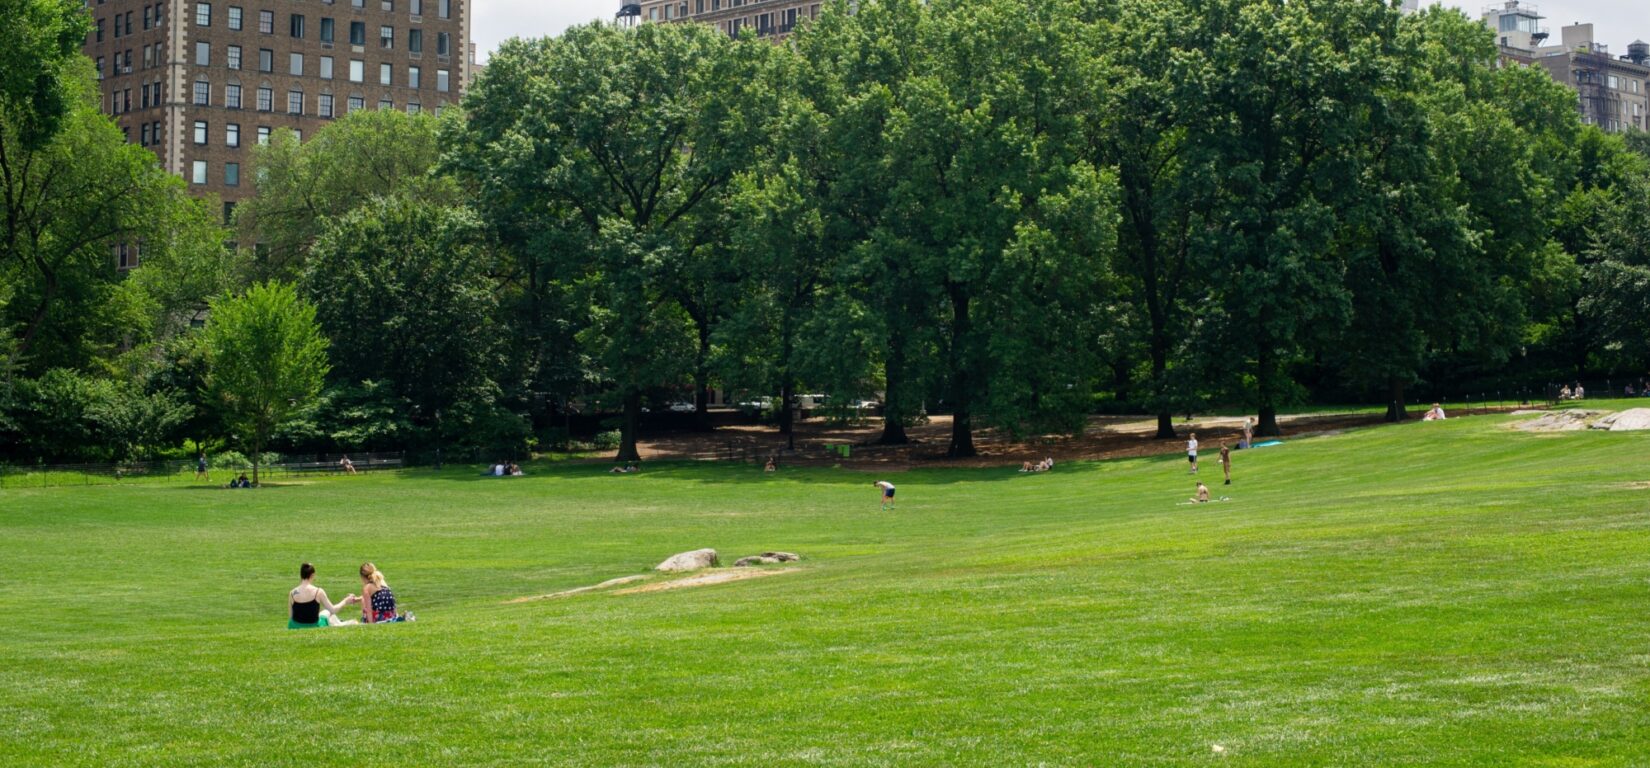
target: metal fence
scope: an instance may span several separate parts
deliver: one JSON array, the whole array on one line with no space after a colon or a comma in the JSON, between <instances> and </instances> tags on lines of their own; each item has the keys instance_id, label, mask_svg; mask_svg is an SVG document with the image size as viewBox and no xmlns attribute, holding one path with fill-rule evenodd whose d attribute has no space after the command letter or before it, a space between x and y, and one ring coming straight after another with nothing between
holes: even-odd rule
<instances>
[{"instance_id":1,"label":"metal fence","mask_svg":"<svg viewBox=\"0 0 1650 768\"><path fill-rule=\"evenodd\" d=\"M84 486L141 483L161 483L226 485L243 472L250 476L253 467L250 462L231 462L209 467L204 478L197 475L197 460L160 460L99 463L14 465L0 464L0 488ZM309 454L279 457L278 461L259 466L260 479L322 474L326 475L347 474L343 461L345 454ZM403 455L397 452L346 454L357 473L404 467Z\"/></svg>"}]
</instances>

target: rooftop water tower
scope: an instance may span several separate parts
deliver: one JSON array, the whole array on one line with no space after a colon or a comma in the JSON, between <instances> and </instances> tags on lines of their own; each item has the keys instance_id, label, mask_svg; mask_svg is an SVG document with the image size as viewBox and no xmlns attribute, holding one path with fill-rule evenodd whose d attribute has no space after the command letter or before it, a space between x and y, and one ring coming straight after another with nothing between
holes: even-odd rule
<instances>
[{"instance_id":1,"label":"rooftop water tower","mask_svg":"<svg viewBox=\"0 0 1650 768\"><path fill-rule=\"evenodd\" d=\"M1641 65L1645 65L1650 62L1650 44L1642 40L1638 40L1628 45L1626 58L1635 64Z\"/></svg>"}]
</instances>

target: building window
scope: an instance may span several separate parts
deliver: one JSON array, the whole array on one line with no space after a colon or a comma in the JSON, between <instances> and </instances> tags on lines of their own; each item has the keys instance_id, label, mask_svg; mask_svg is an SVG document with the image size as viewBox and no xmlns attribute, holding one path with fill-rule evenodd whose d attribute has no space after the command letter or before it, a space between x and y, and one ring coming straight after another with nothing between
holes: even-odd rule
<instances>
[{"instance_id":1,"label":"building window","mask_svg":"<svg viewBox=\"0 0 1650 768\"><path fill-rule=\"evenodd\" d=\"M386 96L381 98L378 104L378 109L382 111L388 111L393 109L393 100Z\"/></svg>"},{"instance_id":2,"label":"building window","mask_svg":"<svg viewBox=\"0 0 1650 768\"><path fill-rule=\"evenodd\" d=\"M422 31L418 29L410 29L408 33L408 52L419 55L422 51Z\"/></svg>"},{"instance_id":3,"label":"building window","mask_svg":"<svg viewBox=\"0 0 1650 768\"><path fill-rule=\"evenodd\" d=\"M194 121L193 126L193 140L196 145L206 145L208 142L208 123L205 121Z\"/></svg>"},{"instance_id":4,"label":"building window","mask_svg":"<svg viewBox=\"0 0 1650 768\"><path fill-rule=\"evenodd\" d=\"M330 118L333 117L333 96L329 94L321 94L318 98L318 114L322 117Z\"/></svg>"},{"instance_id":5,"label":"building window","mask_svg":"<svg viewBox=\"0 0 1650 768\"><path fill-rule=\"evenodd\" d=\"M289 56L289 74L293 76L302 76L304 68L304 58L302 53L291 53Z\"/></svg>"},{"instance_id":6,"label":"building window","mask_svg":"<svg viewBox=\"0 0 1650 768\"><path fill-rule=\"evenodd\" d=\"M438 8L438 17L444 19L450 18L451 14L451 0L437 0Z\"/></svg>"},{"instance_id":7,"label":"building window","mask_svg":"<svg viewBox=\"0 0 1650 768\"><path fill-rule=\"evenodd\" d=\"M408 67L408 78L407 87L415 89L420 88L420 67L414 66Z\"/></svg>"},{"instance_id":8,"label":"building window","mask_svg":"<svg viewBox=\"0 0 1650 768\"><path fill-rule=\"evenodd\" d=\"M364 98L360 96L350 96L347 101L348 109L353 112L364 109Z\"/></svg>"},{"instance_id":9,"label":"building window","mask_svg":"<svg viewBox=\"0 0 1650 768\"><path fill-rule=\"evenodd\" d=\"M437 69L437 81L436 86L438 92L449 92L450 83L449 80L449 70L443 69Z\"/></svg>"},{"instance_id":10,"label":"building window","mask_svg":"<svg viewBox=\"0 0 1650 768\"><path fill-rule=\"evenodd\" d=\"M228 187L239 187L239 163L230 162L224 164L224 184ZM232 214L232 209L226 209L226 224Z\"/></svg>"},{"instance_id":11,"label":"building window","mask_svg":"<svg viewBox=\"0 0 1650 768\"><path fill-rule=\"evenodd\" d=\"M360 60L350 60L349 81L358 83L363 82L364 76L364 61Z\"/></svg>"},{"instance_id":12,"label":"building window","mask_svg":"<svg viewBox=\"0 0 1650 768\"><path fill-rule=\"evenodd\" d=\"M151 6L145 4L142 14L142 19L143 29L147 30L151 29Z\"/></svg>"},{"instance_id":13,"label":"building window","mask_svg":"<svg viewBox=\"0 0 1650 768\"><path fill-rule=\"evenodd\" d=\"M135 269L138 265L139 246L132 244L122 244L113 247L117 260L118 269L125 270Z\"/></svg>"},{"instance_id":14,"label":"building window","mask_svg":"<svg viewBox=\"0 0 1650 768\"><path fill-rule=\"evenodd\" d=\"M410 115L416 115L420 113L421 107L419 103L415 102L411 102L406 105L406 112Z\"/></svg>"},{"instance_id":15,"label":"building window","mask_svg":"<svg viewBox=\"0 0 1650 768\"><path fill-rule=\"evenodd\" d=\"M123 15L118 13L113 16L113 36L116 40L122 36L122 25Z\"/></svg>"},{"instance_id":16,"label":"building window","mask_svg":"<svg viewBox=\"0 0 1650 768\"><path fill-rule=\"evenodd\" d=\"M381 0L380 4L381 6L381 10L385 12L394 12L394 0Z\"/></svg>"},{"instance_id":17,"label":"building window","mask_svg":"<svg viewBox=\"0 0 1650 768\"><path fill-rule=\"evenodd\" d=\"M240 147L240 129L238 124L232 123L226 124L226 133L225 144L229 147Z\"/></svg>"},{"instance_id":18,"label":"building window","mask_svg":"<svg viewBox=\"0 0 1650 768\"><path fill-rule=\"evenodd\" d=\"M104 79L106 62L106 58L101 56L96 58L96 66L99 80Z\"/></svg>"},{"instance_id":19,"label":"building window","mask_svg":"<svg viewBox=\"0 0 1650 768\"><path fill-rule=\"evenodd\" d=\"M210 43L206 42L197 42L195 45L195 51L194 62L196 66L210 66Z\"/></svg>"},{"instance_id":20,"label":"building window","mask_svg":"<svg viewBox=\"0 0 1650 768\"><path fill-rule=\"evenodd\" d=\"M260 86L257 90L257 110L263 112L268 112L272 110L272 89L267 86Z\"/></svg>"},{"instance_id":21,"label":"building window","mask_svg":"<svg viewBox=\"0 0 1650 768\"><path fill-rule=\"evenodd\" d=\"M357 8L364 8L364 0L351 0L352 7Z\"/></svg>"},{"instance_id":22,"label":"building window","mask_svg":"<svg viewBox=\"0 0 1650 768\"><path fill-rule=\"evenodd\" d=\"M270 49L259 49L259 71L268 73L273 71L273 51Z\"/></svg>"},{"instance_id":23,"label":"building window","mask_svg":"<svg viewBox=\"0 0 1650 768\"><path fill-rule=\"evenodd\" d=\"M243 29L243 8L236 6L229 6L228 11L228 28L235 31L239 31Z\"/></svg>"},{"instance_id":24,"label":"building window","mask_svg":"<svg viewBox=\"0 0 1650 768\"><path fill-rule=\"evenodd\" d=\"M303 114L303 92L298 90L292 90L288 92L287 111L288 114L299 115Z\"/></svg>"},{"instance_id":25,"label":"building window","mask_svg":"<svg viewBox=\"0 0 1650 768\"><path fill-rule=\"evenodd\" d=\"M140 126L140 145L147 147L150 142L151 129L149 124L146 123Z\"/></svg>"},{"instance_id":26,"label":"building window","mask_svg":"<svg viewBox=\"0 0 1650 768\"><path fill-rule=\"evenodd\" d=\"M201 27L209 27L211 23L211 3L197 2L195 5L195 25Z\"/></svg>"},{"instance_id":27,"label":"building window","mask_svg":"<svg viewBox=\"0 0 1650 768\"><path fill-rule=\"evenodd\" d=\"M209 99L210 85L208 81L204 80L198 80L194 82L193 95L193 105L209 105Z\"/></svg>"},{"instance_id":28,"label":"building window","mask_svg":"<svg viewBox=\"0 0 1650 768\"><path fill-rule=\"evenodd\" d=\"M240 46L236 45L228 45L226 51L226 60L228 68L232 70L240 70L242 65L241 59L242 55L242 50Z\"/></svg>"},{"instance_id":29,"label":"building window","mask_svg":"<svg viewBox=\"0 0 1650 768\"><path fill-rule=\"evenodd\" d=\"M333 68L334 62L333 57L327 56L320 57L319 72L319 77L323 79L333 79Z\"/></svg>"},{"instance_id":30,"label":"building window","mask_svg":"<svg viewBox=\"0 0 1650 768\"><path fill-rule=\"evenodd\" d=\"M393 49L394 45L394 31L392 26L380 26L380 36L381 48L386 49Z\"/></svg>"},{"instance_id":31,"label":"building window","mask_svg":"<svg viewBox=\"0 0 1650 768\"><path fill-rule=\"evenodd\" d=\"M449 33L445 32L438 32L437 37L436 55L444 57L450 55L450 40Z\"/></svg>"},{"instance_id":32,"label":"building window","mask_svg":"<svg viewBox=\"0 0 1650 768\"><path fill-rule=\"evenodd\" d=\"M266 146L269 144L271 135L271 128L267 126L259 126L257 129L257 143L261 146Z\"/></svg>"},{"instance_id":33,"label":"building window","mask_svg":"<svg viewBox=\"0 0 1650 768\"><path fill-rule=\"evenodd\" d=\"M192 177L191 179L193 184L202 185L207 183L207 161L197 160L192 163Z\"/></svg>"},{"instance_id":34,"label":"building window","mask_svg":"<svg viewBox=\"0 0 1650 768\"><path fill-rule=\"evenodd\" d=\"M273 11L266 10L259 13L258 31L263 34L273 34Z\"/></svg>"},{"instance_id":35,"label":"building window","mask_svg":"<svg viewBox=\"0 0 1650 768\"><path fill-rule=\"evenodd\" d=\"M334 41L334 19L323 17L320 21L319 40L325 44L332 44Z\"/></svg>"},{"instance_id":36,"label":"building window","mask_svg":"<svg viewBox=\"0 0 1650 768\"><path fill-rule=\"evenodd\" d=\"M290 36L297 39L303 39L305 36L305 17L300 14L290 14L289 24Z\"/></svg>"},{"instance_id":37,"label":"building window","mask_svg":"<svg viewBox=\"0 0 1650 768\"><path fill-rule=\"evenodd\" d=\"M242 105L242 95L241 86L237 84L227 84L225 94L225 107L232 109L240 109Z\"/></svg>"},{"instance_id":38,"label":"building window","mask_svg":"<svg viewBox=\"0 0 1650 768\"><path fill-rule=\"evenodd\" d=\"M392 85L392 65L387 63L380 64L380 85Z\"/></svg>"},{"instance_id":39,"label":"building window","mask_svg":"<svg viewBox=\"0 0 1650 768\"><path fill-rule=\"evenodd\" d=\"M422 6L423 0L409 0L409 7L410 15L414 17L418 17L422 15Z\"/></svg>"},{"instance_id":40,"label":"building window","mask_svg":"<svg viewBox=\"0 0 1650 768\"><path fill-rule=\"evenodd\" d=\"M364 46L365 38L365 26L364 22L356 21L351 21L350 26L349 41L351 45L358 46Z\"/></svg>"}]
</instances>

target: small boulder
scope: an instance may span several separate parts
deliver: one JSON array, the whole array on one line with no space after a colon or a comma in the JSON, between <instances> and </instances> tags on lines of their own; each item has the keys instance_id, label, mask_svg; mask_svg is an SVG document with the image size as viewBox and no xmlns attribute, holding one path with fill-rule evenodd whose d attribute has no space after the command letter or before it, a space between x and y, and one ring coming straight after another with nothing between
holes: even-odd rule
<instances>
[{"instance_id":1,"label":"small boulder","mask_svg":"<svg viewBox=\"0 0 1650 768\"><path fill-rule=\"evenodd\" d=\"M745 567L757 565L777 564L782 561L775 558L763 556L748 556L738 559L734 564L735 567Z\"/></svg>"},{"instance_id":2,"label":"small boulder","mask_svg":"<svg viewBox=\"0 0 1650 768\"><path fill-rule=\"evenodd\" d=\"M1633 408L1616 414L1610 426L1610 431L1633 431L1650 430L1650 408Z\"/></svg>"},{"instance_id":3,"label":"small boulder","mask_svg":"<svg viewBox=\"0 0 1650 768\"><path fill-rule=\"evenodd\" d=\"M654 570L666 572L678 572L698 570L719 565L717 550L707 548L676 554L656 566Z\"/></svg>"},{"instance_id":4,"label":"small boulder","mask_svg":"<svg viewBox=\"0 0 1650 768\"><path fill-rule=\"evenodd\" d=\"M801 560L800 556L793 553L783 552L763 552L760 557L767 558L772 558L778 562L791 562Z\"/></svg>"}]
</instances>

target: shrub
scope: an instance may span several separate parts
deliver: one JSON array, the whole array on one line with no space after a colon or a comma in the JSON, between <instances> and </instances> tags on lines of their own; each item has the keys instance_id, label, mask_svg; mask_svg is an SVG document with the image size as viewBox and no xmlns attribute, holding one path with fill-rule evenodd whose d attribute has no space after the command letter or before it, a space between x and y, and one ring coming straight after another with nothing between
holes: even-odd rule
<instances>
[{"instance_id":1,"label":"shrub","mask_svg":"<svg viewBox=\"0 0 1650 768\"><path fill-rule=\"evenodd\" d=\"M616 449L620 445L621 439L621 433L618 429L597 433L592 440L596 448L604 450Z\"/></svg>"}]
</instances>

